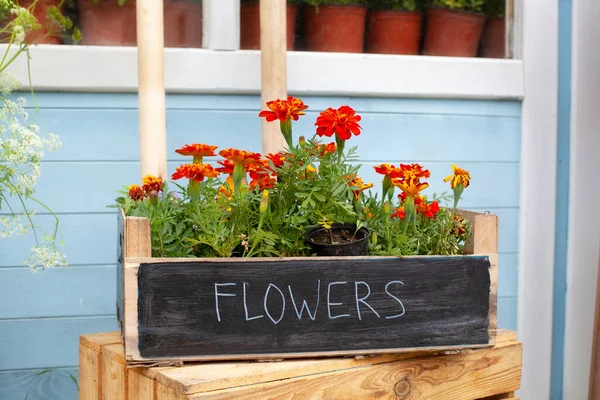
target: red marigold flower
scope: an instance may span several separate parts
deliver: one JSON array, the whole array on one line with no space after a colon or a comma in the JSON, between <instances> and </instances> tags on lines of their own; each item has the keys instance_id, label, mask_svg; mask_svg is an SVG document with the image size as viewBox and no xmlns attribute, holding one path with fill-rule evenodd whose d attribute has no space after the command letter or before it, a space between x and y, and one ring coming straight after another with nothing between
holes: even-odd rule
<instances>
[{"instance_id":1,"label":"red marigold flower","mask_svg":"<svg viewBox=\"0 0 600 400\"><path fill-rule=\"evenodd\" d=\"M231 175L233 174L234 164L229 160L226 159L224 160L217 161L218 165L219 164L223 166L221 167L216 168L216 171L226 174Z\"/></svg>"},{"instance_id":2,"label":"red marigold flower","mask_svg":"<svg viewBox=\"0 0 600 400\"><path fill-rule=\"evenodd\" d=\"M330 137L335 134L340 140L347 140L351 138L352 134L359 135L362 128L358 123L361 119L360 115L356 115L355 110L348 106L342 106L337 109L329 108L319 114L315 124L317 127L316 133L320 136L326 136Z\"/></svg>"},{"instance_id":3,"label":"red marigold flower","mask_svg":"<svg viewBox=\"0 0 600 400\"><path fill-rule=\"evenodd\" d=\"M289 154L283 152L280 152L276 153L272 153L267 155L266 158L272 162L275 168L279 168L283 166L285 161L286 161Z\"/></svg>"},{"instance_id":4,"label":"red marigold flower","mask_svg":"<svg viewBox=\"0 0 600 400\"><path fill-rule=\"evenodd\" d=\"M136 184L133 184L129 186L128 190L128 194L131 199L135 201L138 201L143 200L146 196L144 192L140 186Z\"/></svg>"},{"instance_id":5,"label":"red marigold flower","mask_svg":"<svg viewBox=\"0 0 600 400\"><path fill-rule=\"evenodd\" d=\"M406 180L410 179L414 179L429 178L430 176L430 171L426 169L422 166L418 164L414 163L409 165L405 164L400 164L399 168L400 172L399 176Z\"/></svg>"},{"instance_id":6,"label":"red marigold flower","mask_svg":"<svg viewBox=\"0 0 600 400\"><path fill-rule=\"evenodd\" d=\"M241 163L245 164L260 163L260 154L258 153L235 149L230 147L229 149L221 150L219 153L222 157L231 161L235 164L241 164Z\"/></svg>"},{"instance_id":7,"label":"red marigold flower","mask_svg":"<svg viewBox=\"0 0 600 400\"><path fill-rule=\"evenodd\" d=\"M172 179L175 180L186 178L191 179L197 182L202 182L205 178L210 177L217 177L220 173L209 164L185 164L187 165L182 165L177 168L175 173L172 175Z\"/></svg>"},{"instance_id":8,"label":"red marigold flower","mask_svg":"<svg viewBox=\"0 0 600 400\"><path fill-rule=\"evenodd\" d=\"M252 180L249 184L249 188L253 190L257 187L261 190L269 189L273 188L276 182L277 181L273 178L267 175L262 175Z\"/></svg>"},{"instance_id":9,"label":"red marigold flower","mask_svg":"<svg viewBox=\"0 0 600 400\"><path fill-rule=\"evenodd\" d=\"M467 222L460 214L456 214L454 217L453 222L453 226L451 230L451 234L457 237L465 234L466 232L466 226Z\"/></svg>"},{"instance_id":10,"label":"red marigold flower","mask_svg":"<svg viewBox=\"0 0 600 400\"><path fill-rule=\"evenodd\" d=\"M215 146L203 144L186 144L186 145L174 151L184 156L202 157L207 156L217 156L214 152L218 146Z\"/></svg>"},{"instance_id":11,"label":"red marigold flower","mask_svg":"<svg viewBox=\"0 0 600 400\"><path fill-rule=\"evenodd\" d=\"M254 180L267 176L271 173L270 166L268 160L260 160L261 164L246 164L246 172L248 172L251 179Z\"/></svg>"},{"instance_id":12,"label":"red marigold flower","mask_svg":"<svg viewBox=\"0 0 600 400\"><path fill-rule=\"evenodd\" d=\"M142 183L143 183L142 188L144 192L148 195L150 195L150 193L154 192L158 193L158 192L162 191L163 183L162 179L154 176L152 175L148 175L144 177L143 176Z\"/></svg>"},{"instance_id":13,"label":"red marigold flower","mask_svg":"<svg viewBox=\"0 0 600 400\"><path fill-rule=\"evenodd\" d=\"M395 166L388 163L384 163L379 165L374 166L376 173L386 176L390 178L397 178L401 176L401 171L400 169L395 167Z\"/></svg>"},{"instance_id":14,"label":"red marigold flower","mask_svg":"<svg viewBox=\"0 0 600 400\"><path fill-rule=\"evenodd\" d=\"M418 205L417 209L417 213L423 214L424 215L429 218L435 218L440 210L440 208L437 202L435 201L434 201L430 203L422 202Z\"/></svg>"},{"instance_id":15,"label":"red marigold flower","mask_svg":"<svg viewBox=\"0 0 600 400\"><path fill-rule=\"evenodd\" d=\"M406 215L405 214L404 206L400 206L402 207L395 208L394 212L391 214L390 218L393 218L404 219Z\"/></svg>"},{"instance_id":16,"label":"red marigold flower","mask_svg":"<svg viewBox=\"0 0 600 400\"><path fill-rule=\"evenodd\" d=\"M276 100L267 102L266 105L271 110L264 110L259 113L259 117L265 117L267 122L271 122L277 120L284 122L290 119L297 121L300 115L305 115L304 110L308 108L301 100L293 97L294 96L290 96L285 100L278 99Z\"/></svg>"}]
</instances>

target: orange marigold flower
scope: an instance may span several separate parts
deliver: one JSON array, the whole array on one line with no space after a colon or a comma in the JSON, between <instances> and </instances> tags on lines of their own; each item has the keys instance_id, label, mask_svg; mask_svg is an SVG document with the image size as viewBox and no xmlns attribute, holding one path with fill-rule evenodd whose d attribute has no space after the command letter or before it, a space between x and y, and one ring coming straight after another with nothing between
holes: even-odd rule
<instances>
[{"instance_id":1,"label":"orange marigold flower","mask_svg":"<svg viewBox=\"0 0 600 400\"><path fill-rule=\"evenodd\" d=\"M207 156L217 156L214 152L218 146L215 146L203 144L186 144L186 145L174 151L184 156L202 157Z\"/></svg>"},{"instance_id":2,"label":"orange marigold flower","mask_svg":"<svg viewBox=\"0 0 600 400\"><path fill-rule=\"evenodd\" d=\"M356 115L355 110L348 106L342 106L337 109L329 108L319 114L315 124L317 127L316 131L317 135L330 137L334 135L341 140L347 140L351 138L352 134L359 135L362 128L358 123L361 119L360 115Z\"/></svg>"},{"instance_id":3,"label":"orange marigold flower","mask_svg":"<svg viewBox=\"0 0 600 400\"><path fill-rule=\"evenodd\" d=\"M297 121L301 115L305 115L304 110L308 108L301 100L293 97L294 96L290 96L285 100L278 99L276 100L267 102L266 105L271 110L264 110L259 113L259 117L265 117L267 122L271 122L277 120L284 122L290 119Z\"/></svg>"},{"instance_id":4,"label":"orange marigold flower","mask_svg":"<svg viewBox=\"0 0 600 400\"><path fill-rule=\"evenodd\" d=\"M146 196L144 192L140 186L136 184L133 184L129 186L128 190L128 194L131 199L135 201L143 200Z\"/></svg>"},{"instance_id":5,"label":"orange marigold flower","mask_svg":"<svg viewBox=\"0 0 600 400\"><path fill-rule=\"evenodd\" d=\"M269 189L273 188L276 182L277 181L273 178L267 175L262 175L252 180L249 184L249 188L253 190L257 187L261 190Z\"/></svg>"},{"instance_id":6,"label":"orange marigold flower","mask_svg":"<svg viewBox=\"0 0 600 400\"><path fill-rule=\"evenodd\" d=\"M234 164L229 160L226 159L224 160L217 161L218 165L219 164L223 166L221 167L216 168L216 171L226 174L231 175L233 174Z\"/></svg>"},{"instance_id":7,"label":"orange marigold flower","mask_svg":"<svg viewBox=\"0 0 600 400\"><path fill-rule=\"evenodd\" d=\"M260 163L260 154L258 153L235 149L230 147L229 149L221 150L219 153L222 157L233 162L235 164L245 164Z\"/></svg>"},{"instance_id":8,"label":"orange marigold flower","mask_svg":"<svg viewBox=\"0 0 600 400\"><path fill-rule=\"evenodd\" d=\"M351 187L355 187L358 188L354 190L354 196L357 201L360 197L361 192L365 190L373 187L373 183L369 183L365 184L361 178L357 176L348 182Z\"/></svg>"},{"instance_id":9,"label":"orange marigold flower","mask_svg":"<svg viewBox=\"0 0 600 400\"><path fill-rule=\"evenodd\" d=\"M462 184L464 188L468 187L470 183L470 176L469 172L456 166L455 164L452 164L453 174L445 178L444 177L444 182L450 181L451 190L452 189L459 185Z\"/></svg>"},{"instance_id":10,"label":"orange marigold flower","mask_svg":"<svg viewBox=\"0 0 600 400\"><path fill-rule=\"evenodd\" d=\"M406 193L406 196L414 197L420 192L430 186L425 182L421 183L418 179L406 179L408 180L400 179L395 179L392 181L395 186L399 187L402 191Z\"/></svg>"},{"instance_id":11,"label":"orange marigold flower","mask_svg":"<svg viewBox=\"0 0 600 400\"><path fill-rule=\"evenodd\" d=\"M318 145L318 150L320 154L320 156L323 156L327 154L335 153L337 149L337 146L335 142L330 142L332 143Z\"/></svg>"},{"instance_id":12,"label":"orange marigold flower","mask_svg":"<svg viewBox=\"0 0 600 400\"><path fill-rule=\"evenodd\" d=\"M143 185L142 186L143 191L148 195L153 192L153 191L157 193L161 191L162 191L163 186L163 182L161 178L156 177L152 175L146 175L142 180Z\"/></svg>"},{"instance_id":13,"label":"orange marigold flower","mask_svg":"<svg viewBox=\"0 0 600 400\"><path fill-rule=\"evenodd\" d=\"M414 197L414 204L417 206L421 206L426 202L420 194L416 194ZM405 192L401 192L398 196L398 197L403 203L406 199L407 195Z\"/></svg>"},{"instance_id":14,"label":"orange marigold flower","mask_svg":"<svg viewBox=\"0 0 600 400\"><path fill-rule=\"evenodd\" d=\"M394 212L391 214L390 218L393 218L404 219L406 215L405 214L404 206L400 206L402 207L395 208Z\"/></svg>"},{"instance_id":15,"label":"orange marigold flower","mask_svg":"<svg viewBox=\"0 0 600 400\"><path fill-rule=\"evenodd\" d=\"M191 179L197 182L202 182L206 177L210 178L217 177L220 173L209 164L186 164L178 167L172 177L173 181L174 180L185 178Z\"/></svg>"},{"instance_id":16,"label":"orange marigold flower","mask_svg":"<svg viewBox=\"0 0 600 400\"><path fill-rule=\"evenodd\" d=\"M234 182L232 176L229 176L224 183L218 190L219 195L223 195L230 199L232 198L235 192Z\"/></svg>"}]
</instances>

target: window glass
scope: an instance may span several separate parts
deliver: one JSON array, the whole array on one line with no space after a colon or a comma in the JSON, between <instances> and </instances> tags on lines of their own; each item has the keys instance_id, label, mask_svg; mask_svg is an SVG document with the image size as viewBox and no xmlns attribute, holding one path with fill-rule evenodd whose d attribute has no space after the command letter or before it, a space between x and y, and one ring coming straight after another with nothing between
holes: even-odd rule
<instances>
[{"instance_id":1,"label":"window glass","mask_svg":"<svg viewBox=\"0 0 600 400\"><path fill-rule=\"evenodd\" d=\"M62 3L62 10L65 15L71 18L82 33L80 44L86 45L111 46L136 46L136 5L135 0L70 0ZM164 0L164 35L166 47L202 47L202 0ZM21 7L29 7L33 5L33 13L44 26L44 31L33 34L28 38L30 42L40 44L48 43L53 44L74 44L71 38L67 35L61 35L56 28L52 26L52 21L46 17L46 10L51 6L61 6L61 0L38 0L34 5L32 0L20 1Z\"/></svg>"},{"instance_id":2,"label":"window glass","mask_svg":"<svg viewBox=\"0 0 600 400\"><path fill-rule=\"evenodd\" d=\"M287 0L287 16L288 50L333 52L426 55L440 56L505 58L506 0L399 0ZM241 19L240 44L242 49L258 49L260 44L259 3L255 0L241 0Z\"/></svg>"}]
</instances>

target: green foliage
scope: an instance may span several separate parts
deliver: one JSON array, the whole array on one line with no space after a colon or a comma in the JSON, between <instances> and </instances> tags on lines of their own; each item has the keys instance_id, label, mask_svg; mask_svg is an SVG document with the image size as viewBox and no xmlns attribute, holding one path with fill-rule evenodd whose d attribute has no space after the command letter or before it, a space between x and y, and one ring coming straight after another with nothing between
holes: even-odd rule
<instances>
[{"instance_id":1,"label":"green foliage","mask_svg":"<svg viewBox=\"0 0 600 400\"><path fill-rule=\"evenodd\" d=\"M486 0L432 0L432 4L435 6L452 9L459 10L477 12L483 12L483 8Z\"/></svg>"},{"instance_id":2,"label":"green foliage","mask_svg":"<svg viewBox=\"0 0 600 400\"><path fill-rule=\"evenodd\" d=\"M411 11L411 12L420 10L422 6L422 0L367 0L368 5L370 9L383 10L400 10Z\"/></svg>"},{"instance_id":3,"label":"green foliage","mask_svg":"<svg viewBox=\"0 0 600 400\"><path fill-rule=\"evenodd\" d=\"M490 17L504 17L505 13L506 5L506 0L485 0L485 2L483 10L486 15Z\"/></svg>"},{"instance_id":4,"label":"green foliage","mask_svg":"<svg viewBox=\"0 0 600 400\"><path fill-rule=\"evenodd\" d=\"M377 194L357 192L359 183L354 182L361 165L356 165L356 148L350 148L343 152L331 150L314 137L288 149L281 154L283 161L277 165L271 160L265 170L274 172L278 181L265 192L242 181L238 191L225 190L229 184L227 180L211 178L201 182L198 201L191 201L185 187L177 185L179 193L170 192L164 184L161 194L135 201L127 196L119 197L117 203L127 215L150 218L152 237L152 252L154 257L254 257L309 256L310 250L305 243L305 232L313 226L321 225L327 228L334 223L349 223L367 227L372 233L369 252L373 255L450 255L462 253L464 245L471 235L468 223L458 220L451 211L443 209L428 216L421 210L413 218L394 218L391 209L402 206L402 201L395 201L389 206L380 201ZM450 196L434 197L431 203L426 197L418 197L420 206L429 206L433 202L450 201Z\"/></svg>"}]
</instances>

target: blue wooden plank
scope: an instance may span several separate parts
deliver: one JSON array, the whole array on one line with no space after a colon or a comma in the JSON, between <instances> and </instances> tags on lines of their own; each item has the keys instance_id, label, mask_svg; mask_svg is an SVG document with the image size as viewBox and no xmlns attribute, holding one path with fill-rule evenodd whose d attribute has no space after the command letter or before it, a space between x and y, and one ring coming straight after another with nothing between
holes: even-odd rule
<instances>
[{"instance_id":1,"label":"blue wooden plank","mask_svg":"<svg viewBox=\"0 0 600 400\"><path fill-rule=\"evenodd\" d=\"M116 268L113 264L105 266L93 266L58 268L49 269L35 273L27 268L12 268L0 269L0 301L3 305L0 309L0 320L8 318L24 318L66 316L101 315L108 315L116 312ZM12 302L11 299L20 299Z\"/></svg>"},{"instance_id":2,"label":"blue wooden plank","mask_svg":"<svg viewBox=\"0 0 600 400\"><path fill-rule=\"evenodd\" d=\"M520 120L516 118L427 114L380 114L370 113L363 115L363 133L349 142L347 146L358 146L361 159L396 161L401 160L436 161L440 160L494 162L518 162L520 147ZM87 160L139 160L138 118L136 110L120 110L92 109L78 110L55 109L41 110L39 123L44 132L57 132L64 145L59 151L48 153L46 159L56 161ZM174 150L186 143L198 142L218 145L220 149L232 147L261 152L261 120L255 112L244 111L190 110L168 110L167 115L167 153L170 160L183 160ZM295 141L301 134L310 138L315 132L314 121L317 113L310 113L294 124Z\"/></svg>"},{"instance_id":3,"label":"blue wooden plank","mask_svg":"<svg viewBox=\"0 0 600 400\"><path fill-rule=\"evenodd\" d=\"M500 297L498 300L498 327L502 329L517 330L517 297Z\"/></svg>"},{"instance_id":4,"label":"blue wooden plank","mask_svg":"<svg viewBox=\"0 0 600 400\"><path fill-rule=\"evenodd\" d=\"M37 196L41 199L57 213L106 212L108 207L118 195L117 190L121 190L124 186L140 181L139 162L58 162L45 164L37 186ZM513 163L474 163L464 162L459 165L471 172L472 184L464 192L461 204L462 208L479 207L518 207L519 164ZM442 179L453 172L449 162L429 162L422 164L431 171L430 187L424 193L428 194L450 192L449 184ZM361 175L366 182L373 182L376 186L373 190L380 191L381 176L375 173L373 167L376 163L362 163ZM169 176L173 173L180 162L169 162L168 167ZM31 208L43 212L38 205L31 204Z\"/></svg>"},{"instance_id":5,"label":"blue wooden plank","mask_svg":"<svg viewBox=\"0 0 600 400\"><path fill-rule=\"evenodd\" d=\"M60 215L61 227L61 239L65 240L65 244L61 249L68 257L68 262L73 265L89 265L112 264L116 261L116 237L117 233L116 212L109 211L108 213L88 214L66 214ZM484 206L473 209L480 212L488 211L499 216L499 253L516 253L518 249L518 208L490 208ZM9 239L0 238L0 267L13 266L23 266L22 261L27 257L29 250L33 244L33 239L29 236L22 236ZM40 215L35 217L36 222L40 227L49 226L51 219L47 216Z\"/></svg>"},{"instance_id":6,"label":"blue wooden plank","mask_svg":"<svg viewBox=\"0 0 600 400\"><path fill-rule=\"evenodd\" d=\"M117 227L116 212L110 211L109 213L97 214L69 214L60 216L61 227L60 232L60 239L64 239L65 245L59 248L67 255L68 261L71 265L95 265L112 264L116 262L116 251ZM21 236L8 239L0 237L0 267L11 266L23 266L22 261L28 257L30 249L34 244L32 236ZM48 232L52 222L51 218L46 215L35 216L35 223Z\"/></svg>"},{"instance_id":7,"label":"blue wooden plank","mask_svg":"<svg viewBox=\"0 0 600 400\"><path fill-rule=\"evenodd\" d=\"M6 371L0 372L0 399L7 400L24 400L27 395L27 400L76 400L78 395L77 386L79 384L73 381L72 377L78 378L78 372L77 368L61 368L45 372L47 370L28 370Z\"/></svg>"},{"instance_id":8,"label":"blue wooden plank","mask_svg":"<svg viewBox=\"0 0 600 400\"><path fill-rule=\"evenodd\" d=\"M51 161L87 161L102 160L134 161L140 159L139 148L138 117L136 110L114 110L100 109L73 110L41 110L39 124L44 132L54 132L58 134L64 146L57 151L47 153L45 159ZM234 113L222 111L190 111L170 110L167 114L167 144L168 158L176 160L185 160L174 151L186 143L206 143L218 145L220 149L234 147L259 152L261 151L261 121L254 112L240 111Z\"/></svg>"},{"instance_id":9,"label":"blue wooden plank","mask_svg":"<svg viewBox=\"0 0 600 400\"><path fill-rule=\"evenodd\" d=\"M518 257L517 253L499 253L498 268L498 295L501 297L517 297L518 281Z\"/></svg>"},{"instance_id":10,"label":"blue wooden plank","mask_svg":"<svg viewBox=\"0 0 600 400\"><path fill-rule=\"evenodd\" d=\"M54 367L71 367L78 364L78 350L79 336L85 334L118 330L116 316L101 316L97 317L31 319L21 320L4 320L0 322L0 370L21 369L30 369Z\"/></svg>"},{"instance_id":11,"label":"blue wooden plank","mask_svg":"<svg viewBox=\"0 0 600 400\"><path fill-rule=\"evenodd\" d=\"M458 162L459 166L469 171L472 179L469 187L465 189L459 204L461 208L486 207L494 208L503 207L519 207L519 165L515 163L480 163ZM445 193L452 194L449 183L442 181L446 177L452 174L451 163L447 162L424 162L420 164L431 171L431 178L426 180L430 186L422 194L429 195ZM382 176L375 172L373 166L380 162L363 162L360 174L365 182L372 182L376 186L372 189L381 194L381 186Z\"/></svg>"},{"instance_id":12,"label":"blue wooden plank","mask_svg":"<svg viewBox=\"0 0 600 400\"><path fill-rule=\"evenodd\" d=\"M328 107L337 107L341 105L349 105L360 112L397 113L432 113L452 115L491 115L515 117L521 117L521 103L516 101L463 100L447 99L422 99L334 97L299 96L308 105L310 110L321 111ZM136 94L107 93L38 93L36 97L38 105L42 108L58 108L77 109L94 108L137 109L138 103ZM261 105L259 96L251 95L206 95L184 94L168 94L167 99L167 109L210 109L233 110L251 110L258 111ZM23 97L30 99L29 93L22 93Z\"/></svg>"}]
</instances>

